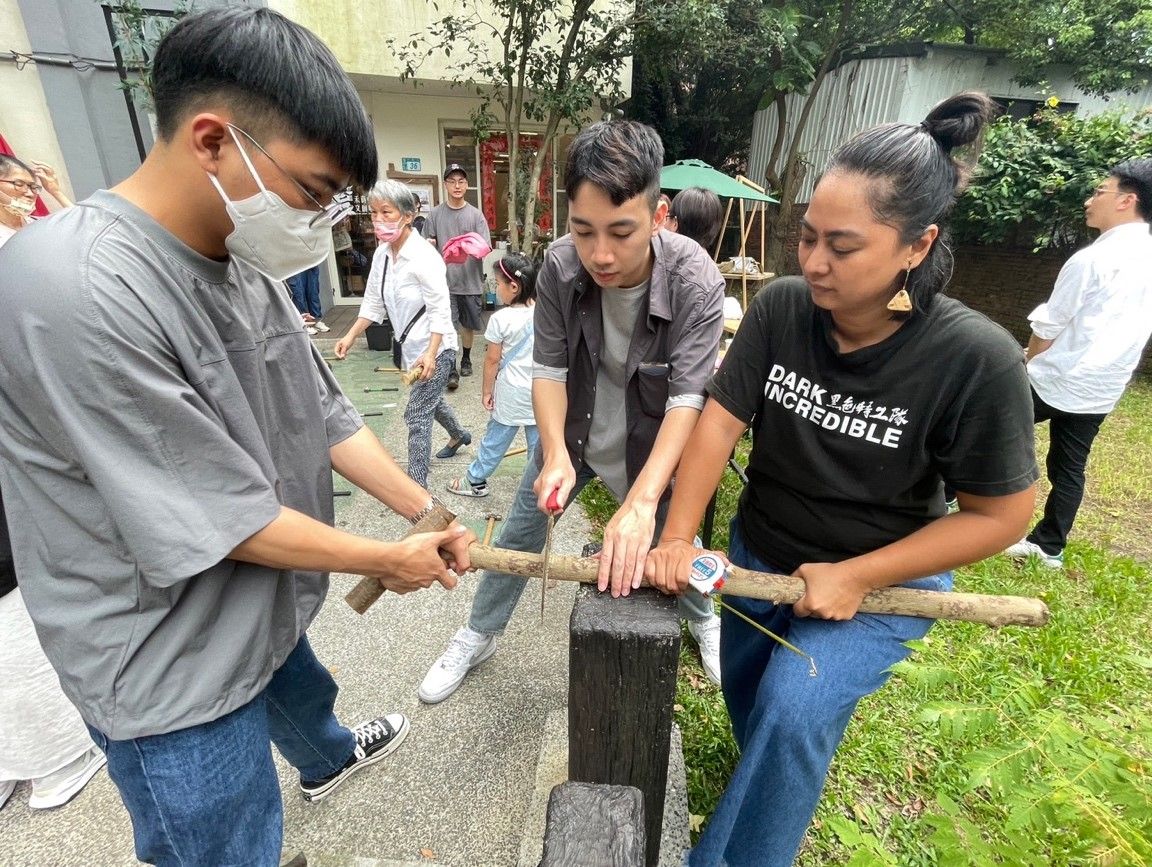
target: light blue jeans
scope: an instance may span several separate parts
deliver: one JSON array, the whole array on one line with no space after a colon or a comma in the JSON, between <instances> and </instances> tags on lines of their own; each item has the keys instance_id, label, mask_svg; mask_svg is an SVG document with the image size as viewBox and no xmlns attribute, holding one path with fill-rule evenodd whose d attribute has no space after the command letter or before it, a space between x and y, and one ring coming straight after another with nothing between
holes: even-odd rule
<instances>
[{"instance_id":1,"label":"light blue jeans","mask_svg":"<svg viewBox=\"0 0 1152 867\"><path fill-rule=\"evenodd\" d=\"M209 865L226 867L278 865L281 852L283 819L281 793L270 747L270 740L306 781L322 778L344 767L356 745L353 733L338 722L332 711L338 689L328 670L316 658L304 636L263 692L250 702L213 721L164 734L125 740L112 740L89 726L89 731L108 758L108 770L131 817L137 859L155 865Z\"/></svg>"},{"instance_id":2,"label":"light blue jeans","mask_svg":"<svg viewBox=\"0 0 1152 867\"><path fill-rule=\"evenodd\" d=\"M728 596L725 601L815 658L819 675L810 677L808 662L731 614L722 610L721 661L723 692L742 757L696 848L687 857L690 867L789 867L793 862L820 798L828 768L859 699L881 687L889 677L889 668L910 653L903 643L924 637L935 621L905 616L858 614L848 622L795 617L790 606ZM758 571L781 572L748 550L738 516L731 521L729 557L733 564ZM905 586L944 592L952 588L951 572L906 582Z\"/></svg>"},{"instance_id":3,"label":"light blue jeans","mask_svg":"<svg viewBox=\"0 0 1152 867\"><path fill-rule=\"evenodd\" d=\"M467 480L473 484L480 484L488 479L502 460L519 427L502 424L494 418L490 418L483 438L477 451L477 456L467 469ZM527 445L527 452L530 464L534 457L539 439L537 425L523 425Z\"/></svg>"},{"instance_id":4,"label":"light blue jeans","mask_svg":"<svg viewBox=\"0 0 1152 867\"><path fill-rule=\"evenodd\" d=\"M548 519L546 514L537 508L537 498L533 486L539 471L534 453L531 452L508 516L494 542L497 547L529 553L539 553L543 550L547 534ZM504 631L529 580L510 574L484 571L475 595L468 626L478 633L499 634ZM677 599L681 616L692 621L704 620L714 615L712 602L691 588ZM581 490L595 478L595 473L585 464L578 473L568 502L573 502ZM664 503L657 512L655 538L659 536L668 508Z\"/></svg>"}]
</instances>

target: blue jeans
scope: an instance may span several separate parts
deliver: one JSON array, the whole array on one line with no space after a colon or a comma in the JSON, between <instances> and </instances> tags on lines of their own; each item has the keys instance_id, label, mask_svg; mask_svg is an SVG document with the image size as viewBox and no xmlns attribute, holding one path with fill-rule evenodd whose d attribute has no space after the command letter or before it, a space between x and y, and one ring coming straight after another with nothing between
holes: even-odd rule
<instances>
[{"instance_id":1,"label":"blue jeans","mask_svg":"<svg viewBox=\"0 0 1152 867\"><path fill-rule=\"evenodd\" d=\"M529 553L539 553L543 550L547 534L547 515L537 508L537 497L532 488L539 472L535 453L531 453L508 515L494 543L497 547ZM475 594L468 625L474 631L489 634L499 634L504 631L529 580L510 574L484 571ZM715 613L711 601L691 588L678 599L680 613L687 620L702 621ZM575 484L567 502L573 502L581 490L595 478L595 473L585 464L577 473ZM655 538L659 536L667 512L667 503L663 503L657 512Z\"/></svg>"},{"instance_id":2,"label":"blue jeans","mask_svg":"<svg viewBox=\"0 0 1152 867\"><path fill-rule=\"evenodd\" d=\"M858 614L848 622L795 617L791 606L727 596L725 601L812 656L820 673L811 678L808 661L794 654L728 612L722 610L721 657L723 692L742 757L700 840L687 859L691 867L787 867L792 864L819 801L828 767L859 699L881 687L889 677L889 667L909 655L904 643L924 636L935 622L929 619L888 615ZM746 547L738 516L731 521L729 557L735 565L759 571L781 572L759 558ZM951 572L907 582L903 586L940 591L952 589Z\"/></svg>"},{"instance_id":3,"label":"blue jeans","mask_svg":"<svg viewBox=\"0 0 1152 867\"><path fill-rule=\"evenodd\" d=\"M108 771L131 815L137 859L159 865L220 867L278 865L281 852L283 819L281 793L269 743L274 742L283 756L308 780L324 777L342 768L356 747L354 735L337 721L332 711L338 688L328 671L317 659L304 636L262 693L243 706L215 720L165 734L115 741L89 726L93 738L108 756Z\"/></svg>"},{"instance_id":4,"label":"blue jeans","mask_svg":"<svg viewBox=\"0 0 1152 867\"><path fill-rule=\"evenodd\" d=\"M310 269L288 278L287 282L291 291L294 304L302 314L308 313L316 319L320 319L322 314L320 298L319 277L320 266L315 266Z\"/></svg>"},{"instance_id":5,"label":"blue jeans","mask_svg":"<svg viewBox=\"0 0 1152 867\"><path fill-rule=\"evenodd\" d=\"M502 460L519 427L502 424L494 418L490 418L483 438L478 449L476 457L467 470L468 481L474 484L479 484L487 480ZM533 461L539 439L538 428L534 425L524 425L529 463Z\"/></svg>"}]
</instances>

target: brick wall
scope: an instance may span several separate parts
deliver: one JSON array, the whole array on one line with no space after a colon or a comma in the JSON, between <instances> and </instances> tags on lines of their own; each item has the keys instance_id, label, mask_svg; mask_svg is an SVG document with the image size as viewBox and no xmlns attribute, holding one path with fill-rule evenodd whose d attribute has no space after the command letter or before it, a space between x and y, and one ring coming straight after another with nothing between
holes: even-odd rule
<instances>
[{"instance_id":1,"label":"brick wall","mask_svg":"<svg viewBox=\"0 0 1152 867\"><path fill-rule=\"evenodd\" d=\"M1026 315L1049 296L1060 269L1071 253L1048 251L1034 252L1026 248L970 245L954 247L955 272L945 292L1003 326L1024 345L1030 333ZM786 273L799 274L799 267L796 255L799 232L799 221L805 206L801 205L794 210L787 243L788 263ZM1152 343L1146 348L1138 372L1145 376L1152 375ZM759 247L758 236L754 246Z\"/></svg>"}]
</instances>

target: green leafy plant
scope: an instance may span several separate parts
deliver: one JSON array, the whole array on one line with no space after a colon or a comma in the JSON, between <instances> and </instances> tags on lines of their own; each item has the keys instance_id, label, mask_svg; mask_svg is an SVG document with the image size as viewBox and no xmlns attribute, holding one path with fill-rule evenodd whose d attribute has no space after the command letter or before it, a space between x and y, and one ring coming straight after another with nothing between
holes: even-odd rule
<instances>
[{"instance_id":1,"label":"green leafy plant","mask_svg":"<svg viewBox=\"0 0 1152 867\"><path fill-rule=\"evenodd\" d=\"M115 3L100 3L109 13L114 39L114 45L124 69L119 86L147 109L153 109L151 70L152 58L159 43L178 21L192 10L194 0L177 0L171 11L146 8L139 0L121 0Z\"/></svg>"}]
</instances>

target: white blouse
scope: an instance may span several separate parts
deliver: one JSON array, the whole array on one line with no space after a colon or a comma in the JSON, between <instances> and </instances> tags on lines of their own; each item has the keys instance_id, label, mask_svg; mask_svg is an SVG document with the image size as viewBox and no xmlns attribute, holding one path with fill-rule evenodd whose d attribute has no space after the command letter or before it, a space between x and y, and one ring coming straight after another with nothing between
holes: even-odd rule
<instances>
[{"instance_id":1,"label":"white blouse","mask_svg":"<svg viewBox=\"0 0 1152 867\"><path fill-rule=\"evenodd\" d=\"M394 329L394 337L398 339L423 305L427 308L424 314L413 326L403 344L402 363L407 370L427 350L432 332L442 335L438 353L458 348L458 339L452 323L445 263L435 248L417 232L411 230L398 254L393 254L391 244L380 244L374 255L359 316L379 323L387 316Z\"/></svg>"}]
</instances>

